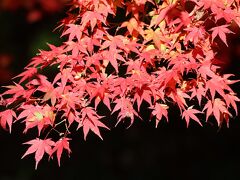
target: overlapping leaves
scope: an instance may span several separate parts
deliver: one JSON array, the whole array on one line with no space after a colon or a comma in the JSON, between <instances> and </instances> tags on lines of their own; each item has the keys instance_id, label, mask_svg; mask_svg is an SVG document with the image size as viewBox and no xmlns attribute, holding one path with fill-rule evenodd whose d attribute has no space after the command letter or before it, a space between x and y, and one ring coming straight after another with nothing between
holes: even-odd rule
<instances>
[{"instance_id":1,"label":"overlapping leaves","mask_svg":"<svg viewBox=\"0 0 240 180\"><path fill-rule=\"evenodd\" d=\"M0 123L3 128L11 130L12 122L21 121L25 123L25 133L31 129L38 128L38 137L26 143L31 145L23 157L29 154L35 153L36 167L45 153L52 157L56 153L59 165L63 149L70 154L69 135L82 128L85 140L90 130L102 139L100 128L110 129L105 125L106 118L100 114L106 115L117 113L118 123L130 119L131 126L137 118L141 120L140 111L144 101L152 112L151 118L156 120L156 127L162 118L168 119L168 109L174 106L178 107L182 116L188 126L194 121L202 126L203 120L198 119L199 114L206 113L206 122L212 115L220 125L224 120L228 123L231 116L229 109L234 109L236 113L238 98L230 87L235 81L230 79L232 75L221 75L217 66L213 64L217 51L211 47L219 43L217 36L227 45L227 36L235 30L230 29L232 21L239 25L239 2L233 0L226 4L226 0L214 1L199 0L186 1L170 0L159 1L143 0L116 1L104 0L73 0L74 5L69 12L68 20L63 20L60 26L65 28L62 34L67 39L60 48L49 44L51 51L40 51L39 55L32 60L23 73L16 77L21 79L12 86L6 86L7 90L2 95L9 109L0 113ZM55 75L47 77L43 72L46 67L58 68ZM100 106L104 106L112 113L99 112ZM59 139L50 139L52 133L58 133ZM230 12L232 16L226 16L225 11ZM208 24L209 18L212 22L210 29ZM119 18L119 12L126 12Z\"/></svg>"}]
</instances>

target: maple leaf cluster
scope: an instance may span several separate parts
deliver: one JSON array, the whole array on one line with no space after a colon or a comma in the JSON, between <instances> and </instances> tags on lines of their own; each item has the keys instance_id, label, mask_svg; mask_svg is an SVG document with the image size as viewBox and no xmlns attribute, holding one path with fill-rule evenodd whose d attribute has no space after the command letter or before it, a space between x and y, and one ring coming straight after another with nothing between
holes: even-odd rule
<instances>
[{"instance_id":1,"label":"maple leaf cluster","mask_svg":"<svg viewBox=\"0 0 240 180\"><path fill-rule=\"evenodd\" d=\"M149 118L156 121L156 128L160 120L168 120L168 110L174 106L179 108L181 116L186 122L187 127L192 121L202 125L211 116L215 118L219 126L224 122L229 123L229 118L237 114L237 102L240 101L230 86L238 81L232 79L234 74L222 74L220 68L213 63L218 52L215 47L221 44L228 46L227 38L229 34L234 33L234 26L240 27L240 6L238 0L166 0L162 1L144 0L74 0L66 18L61 21L59 28L63 29L62 36L67 40L60 46L49 45L50 51L41 50L37 56L32 59L23 72L17 76L14 85L6 86L7 90L1 95L1 105L6 106L6 110L0 112L0 124L2 128L11 131L13 122L22 121L25 125L24 134L33 129L37 130L38 136L25 144L31 145L23 157L35 152L36 168L45 153L52 157L56 154L59 163L63 151L71 152L69 144L70 137L73 132L83 129L84 139L86 139L89 132L93 132L102 139L100 128L110 129L105 125L103 116L108 112L99 112L99 107L104 106L112 114L117 114L117 124L127 120L130 127L136 119L142 119L140 112L143 103L152 114ZM45 72L50 68L56 69L56 73L50 75ZM206 120L199 118L202 114L206 114ZM58 134L58 139L52 134Z\"/></svg>"}]
</instances>

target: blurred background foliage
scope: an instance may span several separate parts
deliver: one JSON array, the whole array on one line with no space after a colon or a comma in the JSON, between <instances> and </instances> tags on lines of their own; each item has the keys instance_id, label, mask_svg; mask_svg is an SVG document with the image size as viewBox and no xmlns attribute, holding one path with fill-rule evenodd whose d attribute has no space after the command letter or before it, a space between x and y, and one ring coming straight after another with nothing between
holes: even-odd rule
<instances>
[{"instance_id":1,"label":"blurred background foliage","mask_svg":"<svg viewBox=\"0 0 240 180\"><path fill-rule=\"evenodd\" d=\"M64 16L68 0L2 0L0 2L0 24L1 22L0 34L0 84L6 84L10 83L12 77L23 71L23 67L28 63L28 61L38 53L38 49L47 49L48 47L46 43L51 43L57 45L61 44L61 40L59 37L60 34L59 31L52 32L55 27L57 27L57 22L61 20Z\"/></svg>"},{"instance_id":2,"label":"blurred background foliage","mask_svg":"<svg viewBox=\"0 0 240 180\"><path fill-rule=\"evenodd\" d=\"M136 121L131 128L126 129L128 124L122 124L110 131L103 131L104 142L91 133L86 142L84 141L82 132L75 134L70 145L73 152L69 160L66 154L63 158L61 167L59 168L56 160L48 162L47 158L40 162L38 170L34 171L34 157L30 156L22 160L21 157L27 148L22 143L31 139L31 132L26 135L22 135L22 129L24 128L22 124L13 124L14 131L10 134L0 129L0 141L1 145L0 152L1 159L0 166L0 180L12 180L73 179L89 180L93 179L104 180L145 180L156 179L171 180L180 179L191 180L195 179L228 180L236 180L240 179L239 169L240 167L240 120L238 116L231 120L229 129L224 126L219 130L213 120L201 127L193 123L187 129L183 120L178 116L179 114L176 109L172 109L170 113L169 124L164 121L159 123L159 127L154 129L155 122ZM48 49L46 42L57 45L61 44L60 33L59 31L52 32L65 13L67 0L0 0L0 85L6 85L11 82L11 78L20 73L28 62L38 51L38 49ZM225 71L230 73L239 74L240 44L239 38L235 35L230 41L230 49L222 48L219 62L223 67ZM239 92L239 85L235 85L235 90ZM146 112L143 116L150 116Z\"/></svg>"}]
</instances>

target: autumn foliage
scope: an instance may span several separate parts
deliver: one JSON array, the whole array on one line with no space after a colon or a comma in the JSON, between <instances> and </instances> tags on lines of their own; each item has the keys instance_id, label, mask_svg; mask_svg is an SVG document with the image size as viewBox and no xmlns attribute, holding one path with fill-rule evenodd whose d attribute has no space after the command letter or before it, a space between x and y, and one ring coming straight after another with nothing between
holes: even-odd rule
<instances>
[{"instance_id":1,"label":"autumn foliage","mask_svg":"<svg viewBox=\"0 0 240 180\"><path fill-rule=\"evenodd\" d=\"M59 47L49 44L50 51L40 50L39 54L33 58L22 73L15 77L13 85L5 86L6 90L1 96L1 104L6 110L0 112L0 123L2 128L11 132L13 122L22 122L26 125L22 133L27 133L32 130L37 132L36 137L24 144L31 145L23 156L35 153L36 168L45 153L51 158L56 155L59 163L63 151L71 153L69 142L71 135L77 131L83 131L85 140L91 131L102 139L100 131L102 128L109 129L106 123L110 118L109 116L117 115L117 124L126 121L130 127L137 120L154 120L157 128L159 121L168 120L168 113L170 108L175 107L179 109L180 115L186 122L186 126L194 122L201 126L213 116L220 127L224 123L229 124L229 119L237 114L237 103L239 99L230 86L237 81L232 74L223 74L220 67L214 63L220 46L227 48L229 35L234 34L236 29L240 27L240 5L238 0L113 0L74 0L67 14L68 16L60 22L58 28L62 30L62 37L66 41ZM152 113L149 119L142 118L140 112L143 107ZM55 69L55 74L48 74L46 70L50 68ZM109 111L100 112L101 107L105 107Z\"/></svg>"}]
</instances>

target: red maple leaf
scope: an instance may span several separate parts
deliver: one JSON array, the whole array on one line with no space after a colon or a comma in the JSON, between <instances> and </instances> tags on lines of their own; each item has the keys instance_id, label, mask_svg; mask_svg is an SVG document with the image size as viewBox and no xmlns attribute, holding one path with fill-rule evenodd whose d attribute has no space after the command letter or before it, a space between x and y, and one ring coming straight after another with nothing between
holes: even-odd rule
<instances>
[{"instance_id":1,"label":"red maple leaf","mask_svg":"<svg viewBox=\"0 0 240 180\"><path fill-rule=\"evenodd\" d=\"M13 97L6 99L8 100L6 100L8 104L10 104L17 100L19 98L23 96L24 97L28 97L32 94L27 93L24 88L20 85L16 83L13 83L16 85L5 86L5 88L9 89L5 91L2 95L10 95Z\"/></svg>"},{"instance_id":2,"label":"red maple leaf","mask_svg":"<svg viewBox=\"0 0 240 180\"><path fill-rule=\"evenodd\" d=\"M55 143L54 149L53 147L52 151L52 155L55 151L57 154L58 164L60 167L60 161L62 154L62 153L64 149L67 150L69 156L70 156L71 150L69 146L69 140L72 140L70 139L65 137L60 139Z\"/></svg>"},{"instance_id":3,"label":"red maple leaf","mask_svg":"<svg viewBox=\"0 0 240 180\"><path fill-rule=\"evenodd\" d=\"M214 9L213 12L215 16L215 20L217 21L222 18L223 18L229 23L234 19L235 19L236 14L237 15L235 11L230 8L232 7L226 7L226 9L218 8Z\"/></svg>"},{"instance_id":4,"label":"red maple leaf","mask_svg":"<svg viewBox=\"0 0 240 180\"><path fill-rule=\"evenodd\" d=\"M207 114L206 119L207 120L210 115L213 114L216 120L217 120L218 126L220 126L222 122L222 120L221 115L226 114L231 117L232 116L231 114L226 107L226 105L221 99L217 98L216 99L212 100L214 101L208 100L208 103L204 106L203 111L207 110ZM227 117L226 115L225 117Z\"/></svg>"},{"instance_id":5,"label":"red maple leaf","mask_svg":"<svg viewBox=\"0 0 240 180\"><path fill-rule=\"evenodd\" d=\"M233 33L230 29L229 31L229 28L226 28L230 26L228 25L222 25L220 26L214 27L211 29L209 30L214 32L212 32L212 42L216 37L218 35L222 41L227 45L225 46L228 46L226 38L226 34Z\"/></svg>"},{"instance_id":6,"label":"red maple leaf","mask_svg":"<svg viewBox=\"0 0 240 180\"><path fill-rule=\"evenodd\" d=\"M111 110L110 103L111 98L112 94L112 90L110 90L110 87L114 85L113 84L114 76L111 76L107 77L103 74L101 74L101 75L96 78L98 78L97 82L88 83L88 90L90 97L90 101L95 98L95 110L99 104L100 100L101 101L107 106L109 110Z\"/></svg>"},{"instance_id":7,"label":"red maple leaf","mask_svg":"<svg viewBox=\"0 0 240 180\"><path fill-rule=\"evenodd\" d=\"M74 38L78 38L77 39L79 43L81 41L82 33L83 29L82 26L81 26L74 24L69 24L65 26L69 28L68 29L62 33L62 36L68 35L68 41L72 41Z\"/></svg>"},{"instance_id":8,"label":"red maple leaf","mask_svg":"<svg viewBox=\"0 0 240 180\"><path fill-rule=\"evenodd\" d=\"M11 133L11 129L13 120L14 117L16 120L16 114L13 110L9 109L1 112L0 113L0 124L3 129L7 130L6 124L7 126L8 124L9 130L10 134Z\"/></svg>"},{"instance_id":9,"label":"red maple leaf","mask_svg":"<svg viewBox=\"0 0 240 180\"><path fill-rule=\"evenodd\" d=\"M20 83L21 83L28 79L28 80L32 78L37 72L37 68L33 67L28 67L30 68L25 68L25 71L15 77L15 78L20 77L21 77L21 78L19 82Z\"/></svg>"},{"instance_id":10,"label":"red maple leaf","mask_svg":"<svg viewBox=\"0 0 240 180\"><path fill-rule=\"evenodd\" d=\"M152 112L152 113L155 117L156 115L156 126L157 128L158 124L162 118L164 116L168 122L168 113L167 109L169 108L168 106L164 104L157 103L153 106L149 108L154 110Z\"/></svg>"},{"instance_id":11,"label":"red maple leaf","mask_svg":"<svg viewBox=\"0 0 240 180\"><path fill-rule=\"evenodd\" d=\"M190 41L194 43L194 45L198 45L197 44L199 41L200 40L204 39L205 31L203 27L202 26L198 27L194 26L196 27L189 27L185 29L185 30L189 32L187 35L185 39L185 42Z\"/></svg>"},{"instance_id":12,"label":"red maple leaf","mask_svg":"<svg viewBox=\"0 0 240 180\"><path fill-rule=\"evenodd\" d=\"M35 159L36 163L35 165L35 169L37 169L38 164L43 157L44 153L48 153L46 154L51 155L52 153L52 147L55 146L55 141L54 143L51 139L47 139L41 140L43 139L36 138L36 139L28 141L29 142L23 143L26 144L31 145L22 157L23 158L28 155L34 153L35 153Z\"/></svg>"},{"instance_id":13,"label":"red maple leaf","mask_svg":"<svg viewBox=\"0 0 240 180\"><path fill-rule=\"evenodd\" d=\"M129 127L133 124L134 120L134 116L135 116L141 119L141 118L135 110L134 111L133 105L130 99L128 98L123 97L119 99L117 99L113 102L116 103L116 104L112 112L112 114L117 111L120 110L119 114L118 115L118 121L115 126L117 126L117 124L121 121L122 121L127 118L130 118L130 125L127 127Z\"/></svg>"},{"instance_id":14,"label":"red maple leaf","mask_svg":"<svg viewBox=\"0 0 240 180\"><path fill-rule=\"evenodd\" d=\"M219 7L222 8L224 8L224 4L223 1L213 0L199 0L201 1L197 0L191 0L194 2L200 7L204 6L203 7L204 9L208 9L211 8L209 9L214 10Z\"/></svg>"},{"instance_id":15,"label":"red maple leaf","mask_svg":"<svg viewBox=\"0 0 240 180\"><path fill-rule=\"evenodd\" d=\"M51 101L52 106L54 106L56 102L58 96L58 92L56 87L55 89L52 83L48 81L46 77L42 75L40 75L38 76L39 80L39 85L38 83L39 87L37 89L38 91L45 92L45 94L43 98L43 102L44 100L45 102L50 99Z\"/></svg>"},{"instance_id":16,"label":"red maple leaf","mask_svg":"<svg viewBox=\"0 0 240 180\"><path fill-rule=\"evenodd\" d=\"M169 6L162 8L163 9L159 10L159 13L157 17L157 18L152 19L150 26L151 27L155 25L156 26L160 24L166 17L168 14L168 12L172 10L177 4L175 3L176 4L167 5Z\"/></svg>"},{"instance_id":17,"label":"red maple leaf","mask_svg":"<svg viewBox=\"0 0 240 180\"><path fill-rule=\"evenodd\" d=\"M104 21L106 21L103 15L98 12L88 11L86 11L82 16L82 27L85 27L89 22L90 24L91 29L93 32L93 30L96 25L98 21L103 23L103 24L107 23Z\"/></svg>"},{"instance_id":18,"label":"red maple leaf","mask_svg":"<svg viewBox=\"0 0 240 180\"><path fill-rule=\"evenodd\" d=\"M82 120L80 124L79 122L78 130L81 127L83 127L84 138L86 141L87 134L88 136L89 130L90 130L96 134L96 135L102 139L102 137L99 130L99 127L102 127L109 130L109 128L100 121L98 120L102 117L100 116L99 116L93 108L89 107L86 107L81 110Z\"/></svg>"},{"instance_id":19,"label":"red maple leaf","mask_svg":"<svg viewBox=\"0 0 240 180\"><path fill-rule=\"evenodd\" d=\"M230 94L226 94L224 97L224 99L228 108L230 105L234 108L236 115L238 115L238 111L236 102L239 102L240 100L235 94L231 93Z\"/></svg>"},{"instance_id":20,"label":"red maple leaf","mask_svg":"<svg viewBox=\"0 0 240 180\"><path fill-rule=\"evenodd\" d=\"M201 122L200 121L196 115L194 114L202 113L202 112L196 109L193 109L193 106L189 106L191 107L188 107L188 109L184 110L182 116L182 118L185 118L187 124L187 128L188 127L190 119L192 119L202 126Z\"/></svg>"},{"instance_id":21,"label":"red maple leaf","mask_svg":"<svg viewBox=\"0 0 240 180\"><path fill-rule=\"evenodd\" d=\"M24 118L25 126L26 126L24 131L25 133L30 129L36 126L37 126L38 130L38 132L39 136L43 128L49 126L53 126L54 121L55 119L55 115L52 108L51 107L47 105L43 107L39 106L27 105L22 106L22 108L23 109L24 109L19 115L17 119L18 120Z\"/></svg>"}]
</instances>

